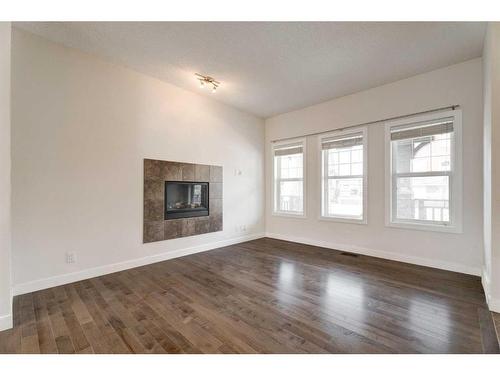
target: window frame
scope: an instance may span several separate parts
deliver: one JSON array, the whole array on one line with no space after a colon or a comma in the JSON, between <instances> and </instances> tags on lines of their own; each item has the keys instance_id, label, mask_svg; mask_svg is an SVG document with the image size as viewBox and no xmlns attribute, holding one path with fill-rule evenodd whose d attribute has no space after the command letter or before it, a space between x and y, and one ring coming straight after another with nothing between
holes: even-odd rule
<instances>
[{"instance_id":1,"label":"window frame","mask_svg":"<svg viewBox=\"0 0 500 375\"><path fill-rule=\"evenodd\" d=\"M271 143L271 150L272 176L271 182L272 196L271 200L272 208L272 216L292 218L300 218L304 219L307 218L306 211L306 203L307 199L306 190L306 178L307 180L306 165L307 139L306 137L290 139ZM277 185L275 159L275 150L281 148L288 146L299 144L299 142L302 146L302 152L303 158L302 163L303 173L302 177L303 201L302 203L303 207L302 213L295 213L291 211L284 211L276 210L277 204L276 200L277 196ZM292 179L285 179L290 181L293 180L300 181L299 177Z\"/></svg>"},{"instance_id":2,"label":"window frame","mask_svg":"<svg viewBox=\"0 0 500 375\"><path fill-rule=\"evenodd\" d=\"M346 130L340 130L318 135L318 146L319 152L318 156L319 166L319 215L318 219L322 221L327 221L345 223L366 225L368 222L368 145L368 127L357 127ZM324 139L335 137L344 137L350 135L358 134L362 132L363 144L363 173L362 177L363 181L363 214L362 219L358 219L351 217L339 215L332 216L328 215L324 215L325 196L324 193L324 180L323 176L325 167L323 157L322 143ZM341 177L338 179L345 178L347 177Z\"/></svg>"},{"instance_id":3,"label":"window frame","mask_svg":"<svg viewBox=\"0 0 500 375\"><path fill-rule=\"evenodd\" d=\"M462 113L460 108L454 110L442 111L435 113L412 116L401 119L390 121L385 123L385 205L385 225L389 227L452 233L462 233L463 229L462 218L463 195L462 166ZM450 224L407 219L397 219L393 217L396 197L395 186L393 175L393 164L391 137L391 128L408 125L408 127L416 123L436 120L449 117L453 117L453 135L451 143L450 161L451 167L449 172L431 172L419 172L417 176L412 173L408 173L409 176L417 177L438 176L449 175L449 198Z\"/></svg>"}]
</instances>

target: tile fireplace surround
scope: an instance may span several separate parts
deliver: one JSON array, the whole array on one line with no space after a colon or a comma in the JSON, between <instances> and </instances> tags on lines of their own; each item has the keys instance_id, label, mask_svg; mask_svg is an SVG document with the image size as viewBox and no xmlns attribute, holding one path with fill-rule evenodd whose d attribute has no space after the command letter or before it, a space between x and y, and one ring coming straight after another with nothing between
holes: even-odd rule
<instances>
[{"instance_id":1,"label":"tile fireplace surround","mask_svg":"<svg viewBox=\"0 0 500 375\"><path fill-rule=\"evenodd\" d=\"M222 215L223 205L223 171L221 166L206 165L148 159L144 159L144 195L143 243L147 243L219 231L223 230L223 219ZM164 210L165 206L165 181L209 182L209 216L205 216L165 220Z\"/></svg>"}]
</instances>

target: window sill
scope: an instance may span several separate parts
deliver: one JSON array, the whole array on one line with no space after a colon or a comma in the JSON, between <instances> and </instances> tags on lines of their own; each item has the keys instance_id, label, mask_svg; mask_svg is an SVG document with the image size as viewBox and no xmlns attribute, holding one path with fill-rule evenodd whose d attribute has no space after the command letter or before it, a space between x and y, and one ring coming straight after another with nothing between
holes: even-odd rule
<instances>
[{"instance_id":1,"label":"window sill","mask_svg":"<svg viewBox=\"0 0 500 375\"><path fill-rule=\"evenodd\" d=\"M395 228L404 229L427 231L447 233L452 233L459 234L463 233L462 227L457 225L453 226L448 226L428 224L413 223L403 222L390 222L385 224L386 226Z\"/></svg>"},{"instance_id":2,"label":"window sill","mask_svg":"<svg viewBox=\"0 0 500 375\"><path fill-rule=\"evenodd\" d=\"M365 219L354 219L343 217L336 217L324 216L320 216L319 215L318 220L322 221L333 222L337 222L342 223L367 225L367 220Z\"/></svg>"},{"instance_id":3,"label":"window sill","mask_svg":"<svg viewBox=\"0 0 500 375\"><path fill-rule=\"evenodd\" d=\"M290 218L305 219L307 218L305 214L297 214L281 212L274 212L273 211L272 216L279 217Z\"/></svg>"}]
</instances>

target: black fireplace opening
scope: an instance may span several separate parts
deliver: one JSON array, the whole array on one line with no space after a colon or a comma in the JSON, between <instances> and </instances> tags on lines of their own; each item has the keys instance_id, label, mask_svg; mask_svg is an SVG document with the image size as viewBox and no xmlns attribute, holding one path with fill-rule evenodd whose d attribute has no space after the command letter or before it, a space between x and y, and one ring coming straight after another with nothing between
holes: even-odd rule
<instances>
[{"instance_id":1,"label":"black fireplace opening","mask_svg":"<svg viewBox=\"0 0 500 375\"><path fill-rule=\"evenodd\" d=\"M165 181L165 220L181 218L186 218L204 216L209 216L209 182L195 182Z\"/></svg>"}]
</instances>

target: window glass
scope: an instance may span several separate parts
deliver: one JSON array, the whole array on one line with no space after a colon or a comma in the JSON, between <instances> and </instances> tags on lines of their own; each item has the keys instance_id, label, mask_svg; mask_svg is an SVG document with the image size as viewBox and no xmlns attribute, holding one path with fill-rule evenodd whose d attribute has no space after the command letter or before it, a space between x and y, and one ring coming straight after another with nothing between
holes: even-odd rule
<instances>
[{"instance_id":1,"label":"window glass","mask_svg":"<svg viewBox=\"0 0 500 375\"><path fill-rule=\"evenodd\" d=\"M321 143L322 153L322 217L358 220L363 220L364 192L364 174L363 161L364 143L363 132L357 131L356 132L335 136L328 136L322 139Z\"/></svg>"},{"instance_id":2,"label":"window glass","mask_svg":"<svg viewBox=\"0 0 500 375\"><path fill-rule=\"evenodd\" d=\"M278 213L302 215L304 211L303 196L304 187L303 170L304 163L303 154L303 142L277 146L273 148L274 154L274 212Z\"/></svg>"},{"instance_id":3,"label":"window glass","mask_svg":"<svg viewBox=\"0 0 500 375\"><path fill-rule=\"evenodd\" d=\"M453 168L454 130L454 117L442 118L418 124L401 125L390 129L392 162L391 167L391 197L392 207L391 218L392 222L420 223L438 225L450 225L452 217L451 197Z\"/></svg>"}]
</instances>

